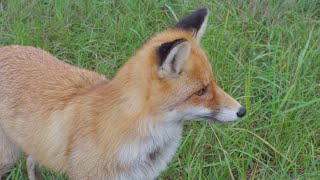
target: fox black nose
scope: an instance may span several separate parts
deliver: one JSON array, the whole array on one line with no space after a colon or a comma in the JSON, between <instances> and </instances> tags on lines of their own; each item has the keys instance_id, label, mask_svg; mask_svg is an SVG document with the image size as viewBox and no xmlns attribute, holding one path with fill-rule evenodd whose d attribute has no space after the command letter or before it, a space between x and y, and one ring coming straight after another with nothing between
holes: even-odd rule
<instances>
[{"instance_id":1,"label":"fox black nose","mask_svg":"<svg viewBox=\"0 0 320 180\"><path fill-rule=\"evenodd\" d=\"M241 118L242 117L246 114L246 108L245 107L241 107L239 111L237 112L237 116Z\"/></svg>"}]
</instances>

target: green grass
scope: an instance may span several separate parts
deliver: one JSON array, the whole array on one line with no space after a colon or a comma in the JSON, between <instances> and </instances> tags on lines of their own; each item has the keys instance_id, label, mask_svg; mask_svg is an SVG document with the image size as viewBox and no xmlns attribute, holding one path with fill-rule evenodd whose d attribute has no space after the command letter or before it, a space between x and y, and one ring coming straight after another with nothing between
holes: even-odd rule
<instances>
[{"instance_id":1,"label":"green grass","mask_svg":"<svg viewBox=\"0 0 320 180\"><path fill-rule=\"evenodd\" d=\"M0 0L5 7L0 13L0 45L19 44L37 46L50 52L60 59L77 66L93 70L111 77L136 50L154 34L163 30L176 22L176 17L180 18L187 13L200 7L208 7L210 11L208 30L201 43L212 63L219 85L244 104L250 110L246 118L230 125L221 125L197 122L189 122L185 124L183 141L177 154L166 170L159 178L166 179L320 179L320 2L316 0L241 0L235 1L213 0L187 1L177 0L167 1L163 0L157 1L119 1L115 0L105 1L92 0L94 1L50 0L45 1L25 0ZM23 157L8 175L6 179L27 179ZM46 179L66 179L44 169L43 173Z\"/></svg>"}]
</instances>

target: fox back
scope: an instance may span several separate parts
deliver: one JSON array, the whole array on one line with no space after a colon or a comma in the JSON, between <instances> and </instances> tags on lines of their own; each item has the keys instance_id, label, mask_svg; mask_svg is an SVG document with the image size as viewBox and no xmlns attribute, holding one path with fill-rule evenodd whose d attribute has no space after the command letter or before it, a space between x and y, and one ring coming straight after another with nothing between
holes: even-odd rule
<instances>
[{"instance_id":1,"label":"fox back","mask_svg":"<svg viewBox=\"0 0 320 180\"><path fill-rule=\"evenodd\" d=\"M65 159L63 151L67 147L59 148L66 145L69 122L61 112L63 112L72 98L86 89L92 88L93 85L105 80L105 78L99 74L72 66L60 61L48 53L40 49L30 47L14 46L0 47L0 124L8 136L23 149L26 153L39 154L38 158L49 164L61 164ZM38 153L38 151L47 153Z\"/></svg>"},{"instance_id":2,"label":"fox back","mask_svg":"<svg viewBox=\"0 0 320 180\"><path fill-rule=\"evenodd\" d=\"M182 125L185 120L202 120L226 123L236 120L245 114L246 109L217 86L212 69L207 57L200 46L200 41L206 28L208 17L208 9L199 9L179 22L173 27L153 37L136 52L111 80L94 72L75 67L61 61L44 51L33 47L11 46L0 48L0 131L2 128L6 138L28 155L32 155L43 165L54 171L66 172L72 179L154 179L163 171L179 146L182 130Z\"/></svg>"}]
</instances>

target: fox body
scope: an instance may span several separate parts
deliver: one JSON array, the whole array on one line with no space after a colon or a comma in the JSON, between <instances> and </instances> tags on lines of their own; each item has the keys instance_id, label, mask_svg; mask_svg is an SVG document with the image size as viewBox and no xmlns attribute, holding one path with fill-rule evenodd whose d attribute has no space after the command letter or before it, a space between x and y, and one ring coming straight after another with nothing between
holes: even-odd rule
<instances>
[{"instance_id":1,"label":"fox body","mask_svg":"<svg viewBox=\"0 0 320 180\"><path fill-rule=\"evenodd\" d=\"M245 114L245 109L236 101L219 88L215 82L211 66L199 43L206 27L208 13L208 9L201 9L188 16L173 27L163 32L158 34L149 41L120 69L112 80L94 72L78 68L63 62L43 50L32 47L16 46L9 46L0 48L0 176L9 170L18 158L21 151L29 155L27 164L30 178L36 179L33 175L34 165L38 162L53 171L65 173L73 179L154 179L165 169L166 165L174 155L180 143L183 121L188 119L228 122L234 121Z\"/></svg>"}]
</instances>

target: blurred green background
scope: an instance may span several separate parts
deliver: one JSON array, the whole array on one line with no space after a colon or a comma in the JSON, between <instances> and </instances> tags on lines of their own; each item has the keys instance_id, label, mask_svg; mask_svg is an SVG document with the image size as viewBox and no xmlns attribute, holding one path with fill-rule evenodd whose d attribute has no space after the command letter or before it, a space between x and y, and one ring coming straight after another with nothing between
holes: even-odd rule
<instances>
[{"instance_id":1,"label":"blurred green background","mask_svg":"<svg viewBox=\"0 0 320 180\"><path fill-rule=\"evenodd\" d=\"M146 1L101 0L83 1L61 0L0 0L0 46L13 44L28 45L39 47L48 51L60 59L71 64L96 71L109 77L113 76L116 72L137 49L153 35L164 30L192 11L202 7L209 7L210 13L207 31L202 41L202 46L210 59L220 86L247 107L249 112L245 119L229 125L223 125L195 122L185 123L183 141L177 155L158 179L320 179L320 0L314 0L202 0L196 1L170 0ZM27 179L25 159L21 158L18 164L3 179ZM43 168L44 179L67 179L62 175L55 174Z\"/></svg>"}]
</instances>

